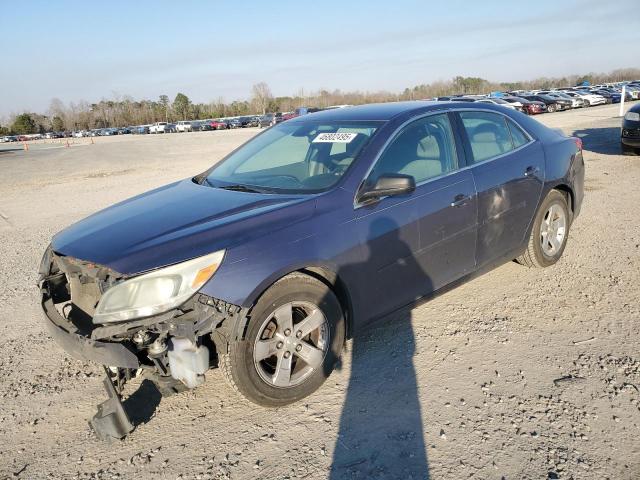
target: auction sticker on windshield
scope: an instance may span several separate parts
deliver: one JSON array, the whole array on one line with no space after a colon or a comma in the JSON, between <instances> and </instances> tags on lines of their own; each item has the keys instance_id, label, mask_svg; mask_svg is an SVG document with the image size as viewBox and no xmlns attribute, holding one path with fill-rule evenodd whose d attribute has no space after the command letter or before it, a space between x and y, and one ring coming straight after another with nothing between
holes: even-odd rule
<instances>
[{"instance_id":1,"label":"auction sticker on windshield","mask_svg":"<svg viewBox=\"0 0 640 480\"><path fill-rule=\"evenodd\" d=\"M321 133L314 139L312 143L349 143L359 134L355 133Z\"/></svg>"}]
</instances>

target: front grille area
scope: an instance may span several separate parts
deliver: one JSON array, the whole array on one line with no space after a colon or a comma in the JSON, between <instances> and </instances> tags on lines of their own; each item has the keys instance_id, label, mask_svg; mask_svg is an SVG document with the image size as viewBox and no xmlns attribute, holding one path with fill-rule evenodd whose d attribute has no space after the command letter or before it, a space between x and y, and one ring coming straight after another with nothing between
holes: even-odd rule
<instances>
[{"instance_id":1,"label":"front grille area","mask_svg":"<svg viewBox=\"0 0 640 480\"><path fill-rule=\"evenodd\" d=\"M622 132L622 136L628 138L640 138L640 128L636 128L638 129L623 129Z\"/></svg>"}]
</instances>

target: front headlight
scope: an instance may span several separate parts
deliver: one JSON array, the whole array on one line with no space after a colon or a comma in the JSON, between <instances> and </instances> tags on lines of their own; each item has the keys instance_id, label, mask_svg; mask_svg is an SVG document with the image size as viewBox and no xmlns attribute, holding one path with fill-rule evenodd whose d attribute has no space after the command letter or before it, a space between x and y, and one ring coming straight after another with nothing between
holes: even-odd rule
<instances>
[{"instance_id":1,"label":"front headlight","mask_svg":"<svg viewBox=\"0 0 640 480\"><path fill-rule=\"evenodd\" d=\"M624 118L627 120L632 121L640 121L640 112L634 112L631 111L627 112Z\"/></svg>"},{"instance_id":2,"label":"front headlight","mask_svg":"<svg viewBox=\"0 0 640 480\"><path fill-rule=\"evenodd\" d=\"M98 304L92 321L97 324L124 321L164 313L182 304L198 291L213 275L219 267L224 257L224 249L213 253L161 269L127 280L108 289L104 294Z\"/></svg>"}]
</instances>

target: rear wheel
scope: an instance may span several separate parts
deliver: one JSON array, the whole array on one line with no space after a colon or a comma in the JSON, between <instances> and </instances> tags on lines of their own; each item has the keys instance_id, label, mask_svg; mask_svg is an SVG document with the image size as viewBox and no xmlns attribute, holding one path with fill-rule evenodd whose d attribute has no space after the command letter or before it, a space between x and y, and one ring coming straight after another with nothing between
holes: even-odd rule
<instances>
[{"instance_id":1,"label":"rear wheel","mask_svg":"<svg viewBox=\"0 0 640 480\"><path fill-rule=\"evenodd\" d=\"M548 106L547 112L552 113L556 111L556 106L553 104L549 105Z\"/></svg>"},{"instance_id":2,"label":"rear wheel","mask_svg":"<svg viewBox=\"0 0 640 480\"><path fill-rule=\"evenodd\" d=\"M570 224L570 216L567 201L564 195L556 190L552 190L545 199L536 215L526 251L515 260L524 266L541 268L550 266L556 263L562 255L566 245Z\"/></svg>"},{"instance_id":3,"label":"rear wheel","mask_svg":"<svg viewBox=\"0 0 640 480\"><path fill-rule=\"evenodd\" d=\"M290 404L307 396L319 388L332 371L341 352L345 336L344 318L339 301L329 286L305 274L295 273L284 277L267 290L253 308L244 339L230 344L228 354L221 354L220 365L229 383L246 398L262 406L273 407Z\"/></svg>"}]
</instances>

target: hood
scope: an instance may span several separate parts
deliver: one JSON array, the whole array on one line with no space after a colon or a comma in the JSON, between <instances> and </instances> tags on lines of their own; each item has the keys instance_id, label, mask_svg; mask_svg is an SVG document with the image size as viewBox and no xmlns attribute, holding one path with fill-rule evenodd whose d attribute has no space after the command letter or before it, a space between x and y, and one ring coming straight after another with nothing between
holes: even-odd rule
<instances>
[{"instance_id":1,"label":"hood","mask_svg":"<svg viewBox=\"0 0 640 480\"><path fill-rule=\"evenodd\" d=\"M148 192L124 201L92 215L58 233L52 240L52 249L59 254L106 266L124 275L130 275L176 263L236 245L291 225L312 215L315 203L313 195L280 195L251 193L225 190L196 184L190 178Z\"/></svg>"}]
</instances>

